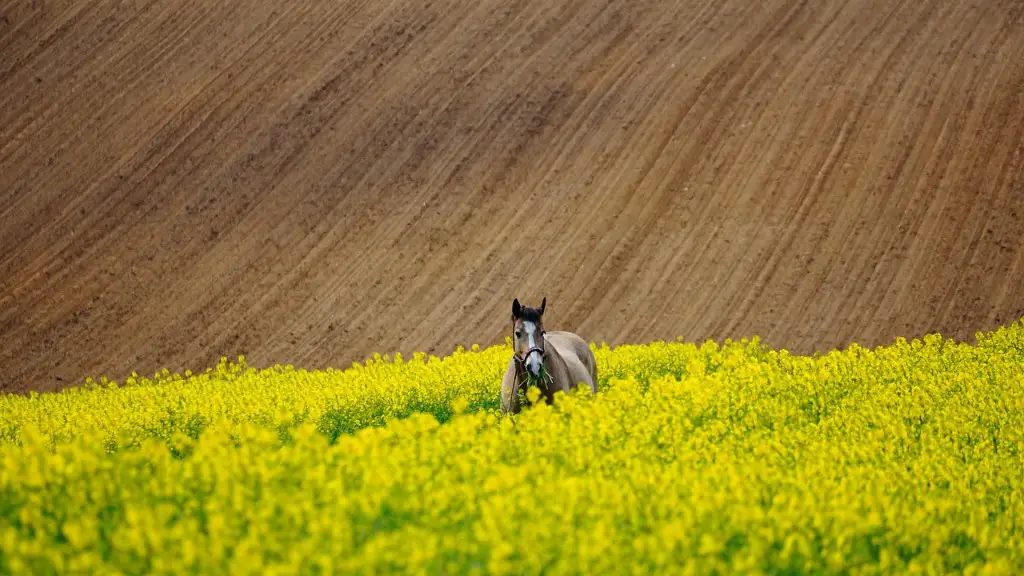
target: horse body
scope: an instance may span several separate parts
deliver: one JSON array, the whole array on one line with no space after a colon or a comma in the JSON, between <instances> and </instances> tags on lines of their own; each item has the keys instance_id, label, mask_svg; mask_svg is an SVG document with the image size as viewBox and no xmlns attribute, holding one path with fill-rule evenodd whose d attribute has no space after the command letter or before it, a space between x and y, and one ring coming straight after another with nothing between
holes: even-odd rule
<instances>
[{"instance_id":1,"label":"horse body","mask_svg":"<svg viewBox=\"0 0 1024 576\"><path fill-rule=\"evenodd\" d=\"M556 392L568 393L580 385L587 385L593 394L597 392L597 371L595 357L587 342L574 333L562 331L544 332L541 323L541 315L544 309L543 302L540 309L522 309L516 300L513 306L513 322L516 335L514 339L515 353L510 360L502 382L501 391L502 408L504 412L518 413L521 407L518 391L526 388L529 381L533 381L544 397L547 404L552 404ZM531 376L537 365L542 364L545 377Z\"/></svg>"}]
</instances>

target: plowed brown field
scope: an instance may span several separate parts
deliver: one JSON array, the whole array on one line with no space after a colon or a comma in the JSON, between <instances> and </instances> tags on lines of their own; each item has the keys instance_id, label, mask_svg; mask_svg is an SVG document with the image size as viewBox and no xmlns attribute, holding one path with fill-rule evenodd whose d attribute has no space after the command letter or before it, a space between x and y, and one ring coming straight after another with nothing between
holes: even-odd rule
<instances>
[{"instance_id":1,"label":"plowed brown field","mask_svg":"<svg viewBox=\"0 0 1024 576\"><path fill-rule=\"evenodd\" d=\"M547 327L577 331L588 340L613 344L680 337L690 341L759 335L769 344L804 354L856 342L872 346L935 331L964 340L1024 315L1024 7L1019 0L810 1L454 1L0 0L0 388L50 390L94 376L203 368L241 353L254 365L346 366L377 351L448 353L457 345L501 343L515 295L533 305L548 297Z\"/></svg>"}]
</instances>

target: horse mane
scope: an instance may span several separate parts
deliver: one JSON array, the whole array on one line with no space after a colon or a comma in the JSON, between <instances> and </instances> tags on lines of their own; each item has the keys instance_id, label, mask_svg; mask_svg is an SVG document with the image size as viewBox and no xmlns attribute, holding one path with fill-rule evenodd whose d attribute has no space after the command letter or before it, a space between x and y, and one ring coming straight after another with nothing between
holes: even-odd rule
<instances>
[{"instance_id":1,"label":"horse mane","mask_svg":"<svg viewBox=\"0 0 1024 576\"><path fill-rule=\"evenodd\" d=\"M539 308L522 307L518 316L519 319L532 322L536 324L541 324L541 313Z\"/></svg>"}]
</instances>

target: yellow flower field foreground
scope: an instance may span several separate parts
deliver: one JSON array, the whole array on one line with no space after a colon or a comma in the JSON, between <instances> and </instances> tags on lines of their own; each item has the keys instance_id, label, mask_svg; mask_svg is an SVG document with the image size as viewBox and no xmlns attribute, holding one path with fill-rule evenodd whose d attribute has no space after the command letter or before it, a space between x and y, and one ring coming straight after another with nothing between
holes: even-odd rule
<instances>
[{"instance_id":1,"label":"yellow flower field foreground","mask_svg":"<svg viewBox=\"0 0 1024 576\"><path fill-rule=\"evenodd\" d=\"M39 396L0 398L0 573L209 574L354 573L478 574L871 573L1024 574L1024 324L1014 323L967 346L934 336L870 350L856 346L811 358L765 348L756 341L597 347L600 394L564 396L552 407L540 405L513 418L498 415L498 390L510 348L460 351L447 358L379 359L346 370L304 371L282 366L264 370L226 362L202 374L135 379L123 387L102 386Z\"/></svg>"}]
</instances>

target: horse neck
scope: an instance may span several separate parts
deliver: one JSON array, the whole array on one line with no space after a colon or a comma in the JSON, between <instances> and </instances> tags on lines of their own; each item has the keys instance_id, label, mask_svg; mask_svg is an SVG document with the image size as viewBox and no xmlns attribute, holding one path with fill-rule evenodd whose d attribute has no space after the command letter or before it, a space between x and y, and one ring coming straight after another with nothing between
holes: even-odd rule
<instances>
[{"instance_id":1,"label":"horse neck","mask_svg":"<svg viewBox=\"0 0 1024 576\"><path fill-rule=\"evenodd\" d=\"M554 380L553 384L556 390L564 385L566 380L569 376L568 365L555 348L551 346L549 341L545 338L544 344L545 348L545 361L549 372Z\"/></svg>"}]
</instances>

